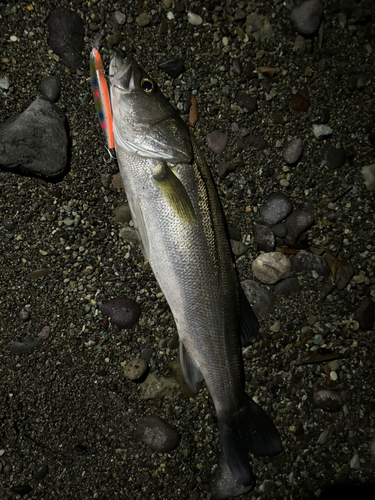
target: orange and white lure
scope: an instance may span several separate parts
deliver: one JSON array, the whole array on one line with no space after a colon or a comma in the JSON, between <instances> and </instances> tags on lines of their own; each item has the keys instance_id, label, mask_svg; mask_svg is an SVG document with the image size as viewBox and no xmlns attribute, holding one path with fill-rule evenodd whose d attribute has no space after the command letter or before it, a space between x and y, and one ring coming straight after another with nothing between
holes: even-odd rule
<instances>
[{"instance_id":1,"label":"orange and white lure","mask_svg":"<svg viewBox=\"0 0 375 500\"><path fill-rule=\"evenodd\" d=\"M90 70L91 82L95 105L99 118L100 122L106 138L108 149L113 150L114 146L113 121L109 93L106 79L104 75L102 60L98 50L93 48L90 55ZM110 155L112 157L111 152Z\"/></svg>"}]
</instances>

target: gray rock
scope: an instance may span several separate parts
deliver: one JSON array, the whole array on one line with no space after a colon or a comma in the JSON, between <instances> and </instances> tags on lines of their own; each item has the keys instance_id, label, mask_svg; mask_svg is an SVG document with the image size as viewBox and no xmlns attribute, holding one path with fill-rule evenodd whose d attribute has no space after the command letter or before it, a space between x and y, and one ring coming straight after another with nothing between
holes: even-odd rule
<instances>
[{"instance_id":1,"label":"gray rock","mask_svg":"<svg viewBox=\"0 0 375 500\"><path fill-rule=\"evenodd\" d=\"M297 138L290 142L288 146L286 148L283 153L283 157L285 161L289 164L295 164L300 158L302 154L303 148L303 144L301 139Z\"/></svg>"},{"instance_id":2,"label":"gray rock","mask_svg":"<svg viewBox=\"0 0 375 500\"><path fill-rule=\"evenodd\" d=\"M324 339L322 335L320 334L316 334L314 337L313 341L315 345L319 345L320 346L324 344Z\"/></svg>"},{"instance_id":3,"label":"gray rock","mask_svg":"<svg viewBox=\"0 0 375 500\"><path fill-rule=\"evenodd\" d=\"M356 452L356 454L354 454L350 461L350 468L355 469L359 469L360 465L359 456Z\"/></svg>"},{"instance_id":4,"label":"gray rock","mask_svg":"<svg viewBox=\"0 0 375 500\"><path fill-rule=\"evenodd\" d=\"M148 367L147 362L143 359L139 358L135 358L129 362L124 366L124 373L125 377L133 381L139 380L146 372Z\"/></svg>"},{"instance_id":5,"label":"gray rock","mask_svg":"<svg viewBox=\"0 0 375 500\"><path fill-rule=\"evenodd\" d=\"M210 491L212 495L214 500L222 500L239 496L244 494L250 491L254 487L251 485L246 487L238 483L233 476L226 461L223 453L221 453L219 463L217 468L211 480L210 485Z\"/></svg>"},{"instance_id":6,"label":"gray rock","mask_svg":"<svg viewBox=\"0 0 375 500\"><path fill-rule=\"evenodd\" d=\"M73 70L80 68L82 61L82 52L84 49L84 23L77 13L67 8L59 7L51 11L48 22L49 32L48 43L56 54L60 57L62 61L65 65Z\"/></svg>"},{"instance_id":7,"label":"gray rock","mask_svg":"<svg viewBox=\"0 0 375 500\"><path fill-rule=\"evenodd\" d=\"M329 429L325 429L320 435L317 441L318 443L322 445L326 444L326 442L330 439L331 435L331 433Z\"/></svg>"},{"instance_id":8,"label":"gray rock","mask_svg":"<svg viewBox=\"0 0 375 500\"><path fill-rule=\"evenodd\" d=\"M345 150L342 148L331 148L327 150L326 150L324 154L324 158L327 163L328 167L332 170L335 170L343 166L347 158L347 154Z\"/></svg>"},{"instance_id":9,"label":"gray rock","mask_svg":"<svg viewBox=\"0 0 375 500\"><path fill-rule=\"evenodd\" d=\"M135 301L123 298L117 298L106 301L99 305L99 309L103 315L109 316L112 322L122 329L131 328L138 322L141 312L139 305Z\"/></svg>"},{"instance_id":10,"label":"gray rock","mask_svg":"<svg viewBox=\"0 0 375 500\"><path fill-rule=\"evenodd\" d=\"M40 464L35 471L34 475L34 479L38 480L39 481L43 479L48 474L49 470L49 468L47 464Z\"/></svg>"},{"instance_id":11,"label":"gray rock","mask_svg":"<svg viewBox=\"0 0 375 500\"><path fill-rule=\"evenodd\" d=\"M250 114L254 113L257 109L257 103L256 99L251 96L247 94L239 94L236 99L237 104L242 108L246 108L249 113Z\"/></svg>"},{"instance_id":12,"label":"gray rock","mask_svg":"<svg viewBox=\"0 0 375 500\"><path fill-rule=\"evenodd\" d=\"M299 272L316 271L319 275L323 276L327 275L329 271L325 261L323 257L310 253L304 251L300 251L299 253L292 258L292 272Z\"/></svg>"},{"instance_id":13,"label":"gray rock","mask_svg":"<svg viewBox=\"0 0 375 500\"><path fill-rule=\"evenodd\" d=\"M47 177L55 177L63 173L67 165L68 151L68 139L65 127L65 115L57 106L43 99L37 99L22 113L11 117L0 125L0 165L10 169L18 167L27 172Z\"/></svg>"},{"instance_id":14,"label":"gray rock","mask_svg":"<svg viewBox=\"0 0 375 500\"><path fill-rule=\"evenodd\" d=\"M292 212L288 217L285 222L285 226L287 227L288 233L285 238L286 244L294 244L297 240L301 233L304 231L314 223L314 215L310 212L305 211L297 209Z\"/></svg>"},{"instance_id":15,"label":"gray rock","mask_svg":"<svg viewBox=\"0 0 375 500\"><path fill-rule=\"evenodd\" d=\"M333 131L328 125L322 124L314 124L313 127L313 132L316 138L319 140L323 139L331 135L332 135Z\"/></svg>"},{"instance_id":16,"label":"gray rock","mask_svg":"<svg viewBox=\"0 0 375 500\"><path fill-rule=\"evenodd\" d=\"M319 0L305 0L293 9L291 14L291 18L292 22L299 34L306 36L310 36L314 34L318 29L320 25L322 19L323 13L323 6Z\"/></svg>"},{"instance_id":17,"label":"gray rock","mask_svg":"<svg viewBox=\"0 0 375 500\"><path fill-rule=\"evenodd\" d=\"M261 254L254 260L251 267L255 277L261 282L267 284L274 284L281 280L290 277L291 263L289 258L284 254L277 252L271 252L269 253Z\"/></svg>"},{"instance_id":18,"label":"gray rock","mask_svg":"<svg viewBox=\"0 0 375 500\"><path fill-rule=\"evenodd\" d=\"M137 427L133 434L133 438L137 441L141 441L148 445L152 449L160 453L169 453L175 449L178 445L180 440L178 432L168 423L156 416L147 416L140 419Z\"/></svg>"},{"instance_id":19,"label":"gray rock","mask_svg":"<svg viewBox=\"0 0 375 500\"><path fill-rule=\"evenodd\" d=\"M138 234L136 230L130 227L125 227L120 230L119 234L120 238L124 240L126 242L135 243L139 243L139 239Z\"/></svg>"},{"instance_id":20,"label":"gray rock","mask_svg":"<svg viewBox=\"0 0 375 500\"><path fill-rule=\"evenodd\" d=\"M48 101L54 103L58 101L60 95L61 85L61 81L59 75L53 75L43 79L41 83L41 87L42 97Z\"/></svg>"},{"instance_id":21,"label":"gray rock","mask_svg":"<svg viewBox=\"0 0 375 500\"><path fill-rule=\"evenodd\" d=\"M14 355L18 354L23 355L30 354L39 348L43 344L44 340L40 338L33 339L28 337L21 341L12 341L5 345L5 349L6 348Z\"/></svg>"},{"instance_id":22,"label":"gray rock","mask_svg":"<svg viewBox=\"0 0 375 500\"><path fill-rule=\"evenodd\" d=\"M368 165L364 166L361 170L362 175L364 179L365 184L368 190L373 191L375 191L375 164L371 164L373 165Z\"/></svg>"},{"instance_id":23,"label":"gray rock","mask_svg":"<svg viewBox=\"0 0 375 500\"><path fill-rule=\"evenodd\" d=\"M200 16L194 13L190 12L189 11L187 15L188 21L189 23L195 26L198 26L202 24L203 20Z\"/></svg>"},{"instance_id":24,"label":"gray rock","mask_svg":"<svg viewBox=\"0 0 375 500\"><path fill-rule=\"evenodd\" d=\"M338 290L342 290L347 286L354 274L354 268L352 264L347 264L349 265L343 266L338 268L335 279L335 284Z\"/></svg>"},{"instance_id":25,"label":"gray rock","mask_svg":"<svg viewBox=\"0 0 375 500\"><path fill-rule=\"evenodd\" d=\"M257 243L259 250L267 252L273 251L275 247L275 236L270 227L262 225L255 225L253 229L254 231L254 239L255 243Z\"/></svg>"},{"instance_id":26,"label":"gray rock","mask_svg":"<svg viewBox=\"0 0 375 500\"><path fill-rule=\"evenodd\" d=\"M245 280L240 283L250 304L256 316L266 316L270 314L273 308L276 298L272 291L262 287L261 285L254 280Z\"/></svg>"},{"instance_id":27,"label":"gray rock","mask_svg":"<svg viewBox=\"0 0 375 500\"><path fill-rule=\"evenodd\" d=\"M292 210L292 205L290 200L287 196L282 193L274 193L270 195L267 201L260 209L260 215L259 224L265 224L272 225L282 221Z\"/></svg>"},{"instance_id":28,"label":"gray rock","mask_svg":"<svg viewBox=\"0 0 375 500\"><path fill-rule=\"evenodd\" d=\"M179 386L175 379L170 378L158 377L153 373L150 373L147 378L140 386L140 399L150 399L162 397L165 397L169 399L174 399L178 396L179 392Z\"/></svg>"},{"instance_id":29,"label":"gray rock","mask_svg":"<svg viewBox=\"0 0 375 500\"><path fill-rule=\"evenodd\" d=\"M276 237L283 238L287 235L288 231L286 226L282 223L280 223L273 225L272 228L271 227L273 233Z\"/></svg>"},{"instance_id":30,"label":"gray rock","mask_svg":"<svg viewBox=\"0 0 375 500\"><path fill-rule=\"evenodd\" d=\"M120 223L130 222L131 218L132 218L130 210L128 203L123 203L123 204L116 207L113 212L114 216L114 221ZM126 232L125 234L125 238L122 239L126 239ZM121 234L120 237L122 237Z\"/></svg>"},{"instance_id":31,"label":"gray rock","mask_svg":"<svg viewBox=\"0 0 375 500\"><path fill-rule=\"evenodd\" d=\"M243 242L234 240L230 240L230 242L233 254L237 257L239 257L242 255L246 254L247 250L248 250L248 246L244 243Z\"/></svg>"},{"instance_id":32,"label":"gray rock","mask_svg":"<svg viewBox=\"0 0 375 500\"><path fill-rule=\"evenodd\" d=\"M287 296L292 294L296 294L297 295L300 291L300 284L297 278L288 278L280 282L275 285L274 290L275 295L280 295Z\"/></svg>"},{"instance_id":33,"label":"gray rock","mask_svg":"<svg viewBox=\"0 0 375 500\"><path fill-rule=\"evenodd\" d=\"M150 24L150 18L148 14L146 13L141 13L140 15L135 18L135 20L136 24L140 27L144 27Z\"/></svg>"},{"instance_id":34,"label":"gray rock","mask_svg":"<svg viewBox=\"0 0 375 500\"><path fill-rule=\"evenodd\" d=\"M208 148L215 153L218 154L222 153L226 147L227 143L227 134L220 132L216 130L206 135Z\"/></svg>"},{"instance_id":35,"label":"gray rock","mask_svg":"<svg viewBox=\"0 0 375 500\"><path fill-rule=\"evenodd\" d=\"M217 165L217 171L220 178L223 178L229 173L235 169L235 166L230 162L222 162Z\"/></svg>"}]
</instances>

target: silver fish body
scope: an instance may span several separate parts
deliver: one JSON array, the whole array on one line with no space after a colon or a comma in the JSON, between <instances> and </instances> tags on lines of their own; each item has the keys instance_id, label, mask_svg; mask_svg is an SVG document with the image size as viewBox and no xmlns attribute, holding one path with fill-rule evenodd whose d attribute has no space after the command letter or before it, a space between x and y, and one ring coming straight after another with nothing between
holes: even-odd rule
<instances>
[{"instance_id":1,"label":"silver fish body","mask_svg":"<svg viewBox=\"0 0 375 500\"><path fill-rule=\"evenodd\" d=\"M152 80L132 58L123 59L121 55L115 53L110 62L110 77L116 153L134 224L138 232L141 246L170 307L179 333L181 365L187 382L194 390L198 381L205 380L216 410L224 455L232 473L239 484L252 485L254 480L248 461L249 450L257 455L272 455L280 451L281 445L277 430L267 416L245 393L241 352L240 331L242 327L242 338L251 336L258 324L247 302L247 322L240 322L241 289L232 261L222 210L209 169L186 125Z\"/></svg>"}]
</instances>

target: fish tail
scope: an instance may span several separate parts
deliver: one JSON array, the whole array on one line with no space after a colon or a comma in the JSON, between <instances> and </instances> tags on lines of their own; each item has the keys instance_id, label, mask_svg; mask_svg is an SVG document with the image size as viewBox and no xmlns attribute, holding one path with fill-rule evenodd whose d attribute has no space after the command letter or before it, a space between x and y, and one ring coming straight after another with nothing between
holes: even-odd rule
<instances>
[{"instance_id":1,"label":"fish tail","mask_svg":"<svg viewBox=\"0 0 375 500\"><path fill-rule=\"evenodd\" d=\"M282 448L280 436L274 424L262 408L246 395L245 403L240 410L233 413L222 418L218 415L218 420L222 447L224 455L230 470L237 482L244 486L249 486L254 485L255 481L252 471L249 465L249 452L256 456L271 456L276 455L282 451Z\"/></svg>"}]
</instances>

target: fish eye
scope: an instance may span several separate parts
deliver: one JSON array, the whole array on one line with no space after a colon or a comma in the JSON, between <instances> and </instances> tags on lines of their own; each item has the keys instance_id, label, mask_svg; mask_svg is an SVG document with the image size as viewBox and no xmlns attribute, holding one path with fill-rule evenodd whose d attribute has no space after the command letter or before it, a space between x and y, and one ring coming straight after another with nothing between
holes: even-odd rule
<instances>
[{"instance_id":1,"label":"fish eye","mask_svg":"<svg viewBox=\"0 0 375 500\"><path fill-rule=\"evenodd\" d=\"M141 88L147 93L148 93L152 92L154 88L154 84L153 83L150 79L146 78L143 78L141 81Z\"/></svg>"}]
</instances>

